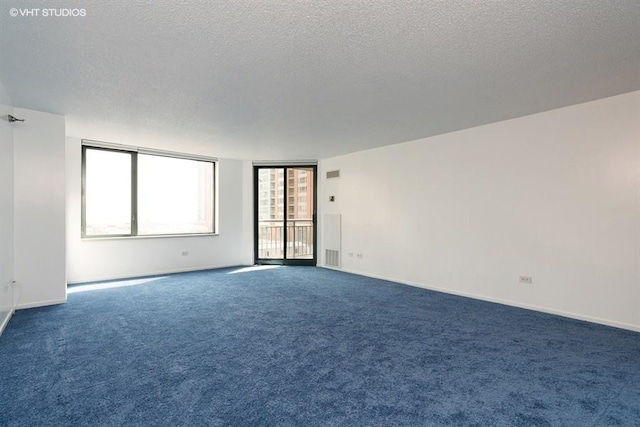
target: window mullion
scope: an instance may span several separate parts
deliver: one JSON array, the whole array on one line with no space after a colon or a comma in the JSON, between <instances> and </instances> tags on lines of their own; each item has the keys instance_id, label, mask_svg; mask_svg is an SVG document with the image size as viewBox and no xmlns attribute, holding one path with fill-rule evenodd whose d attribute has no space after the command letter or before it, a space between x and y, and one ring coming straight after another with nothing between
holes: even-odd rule
<instances>
[{"instance_id":1,"label":"window mullion","mask_svg":"<svg viewBox=\"0 0 640 427\"><path fill-rule=\"evenodd\" d=\"M86 151L87 147L82 146L81 170L81 237L83 238L87 236L86 231Z\"/></svg>"},{"instance_id":2,"label":"window mullion","mask_svg":"<svg viewBox=\"0 0 640 427\"><path fill-rule=\"evenodd\" d=\"M131 236L138 236L138 199L137 195L138 191L138 153L136 152L131 153L132 158L131 167Z\"/></svg>"}]
</instances>

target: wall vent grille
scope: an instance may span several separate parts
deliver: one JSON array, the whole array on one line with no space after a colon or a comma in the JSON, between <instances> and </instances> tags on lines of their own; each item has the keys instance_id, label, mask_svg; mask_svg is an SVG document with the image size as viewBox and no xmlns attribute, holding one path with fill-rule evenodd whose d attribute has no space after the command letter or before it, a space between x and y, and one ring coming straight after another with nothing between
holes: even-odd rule
<instances>
[{"instance_id":1,"label":"wall vent grille","mask_svg":"<svg viewBox=\"0 0 640 427\"><path fill-rule=\"evenodd\" d=\"M325 258L325 264L328 266L336 267L340 267L340 252L337 250L330 249L326 249Z\"/></svg>"},{"instance_id":2,"label":"wall vent grille","mask_svg":"<svg viewBox=\"0 0 640 427\"><path fill-rule=\"evenodd\" d=\"M327 171L326 173L326 177L327 179L334 178L339 178L340 176L340 170L334 170L332 171Z\"/></svg>"}]
</instances>

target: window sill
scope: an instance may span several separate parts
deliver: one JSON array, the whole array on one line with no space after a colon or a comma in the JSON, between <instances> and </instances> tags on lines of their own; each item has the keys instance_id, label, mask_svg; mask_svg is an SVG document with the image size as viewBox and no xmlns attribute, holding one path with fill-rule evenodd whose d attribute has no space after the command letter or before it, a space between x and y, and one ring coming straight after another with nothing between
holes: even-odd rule
<instances>
[{"instance_id":1,"label":"window sill","mask_svg":"<svg viewBox=\"0 0 640 427\"><path fill-rule=\"evenodd\" d=\"M95 236L81 237L81 241L93 241L116 240L127 240L148 239L167 238L184 237L188 237L219 236L219 233L195 233L191 234L177 234L155 235L129 236L107 236L101 237Z\"/></svg>"}]
</instances>

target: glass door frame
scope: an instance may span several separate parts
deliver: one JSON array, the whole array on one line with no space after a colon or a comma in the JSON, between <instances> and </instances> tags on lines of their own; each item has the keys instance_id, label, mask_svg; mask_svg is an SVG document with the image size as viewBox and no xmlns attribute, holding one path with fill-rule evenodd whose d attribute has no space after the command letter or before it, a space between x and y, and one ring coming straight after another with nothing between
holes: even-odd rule
<instances>
[{"instance_id":1,"label":"glass door frame","mask_svg":"<svg viewBox=\"0 0 640 427\"><path fill-rule=\"evenodd\" d=\"M253 187L254 193L254 263L268 265L292 265L317 266L317 164L301 164L293 164L254 165L254 183ZM287 182L289 169L311 169L313 172L313 209L312 213L313 241L313 254L312 258L287 258L288 226L288 207ZM283 169L283 174L285 182L284 189L283 217L282 221L283 229L283 258L259 258L259 169Z\"/></svg>"}]
</instances>

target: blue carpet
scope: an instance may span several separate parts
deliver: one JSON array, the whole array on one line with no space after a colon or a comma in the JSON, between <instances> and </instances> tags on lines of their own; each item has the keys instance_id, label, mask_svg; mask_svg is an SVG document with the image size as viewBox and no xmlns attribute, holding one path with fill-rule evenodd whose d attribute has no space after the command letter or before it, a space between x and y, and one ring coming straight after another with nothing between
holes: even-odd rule
<instances>
[{"instance_id":1,"label":"blue carpet","mask_svg":"<svg viewBox=\"0 0 640 427\"><path fill-rule=\"evenodd\" d=\"M129 286L69 294L68 304L17 312L0 339L0 426L162 426L587 426L640 425L640 334L597 325L318 268L284 267L233 274L238 268L171 275L121 283Z\"/></svg>"}]
</instances>

